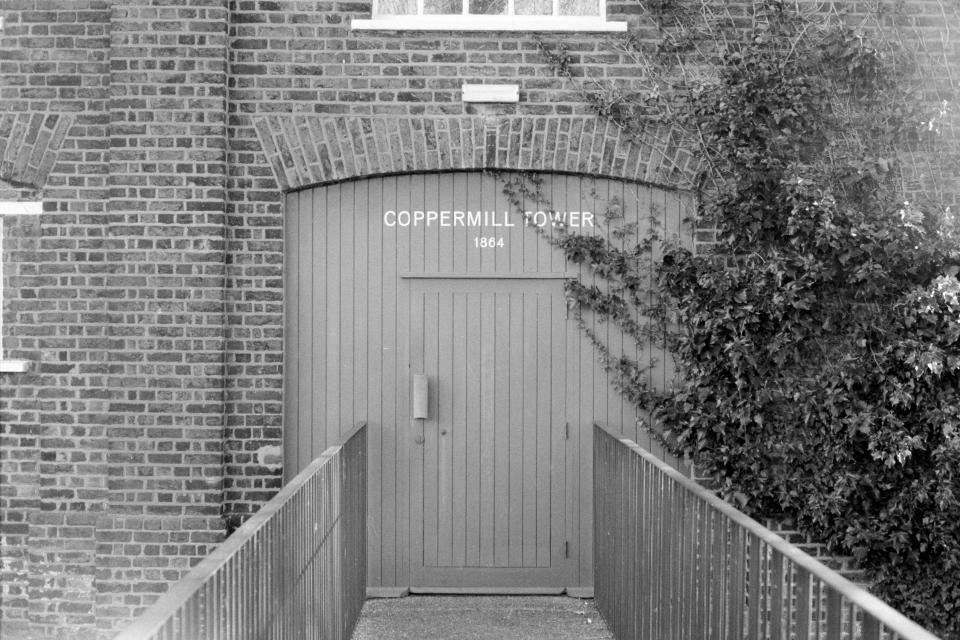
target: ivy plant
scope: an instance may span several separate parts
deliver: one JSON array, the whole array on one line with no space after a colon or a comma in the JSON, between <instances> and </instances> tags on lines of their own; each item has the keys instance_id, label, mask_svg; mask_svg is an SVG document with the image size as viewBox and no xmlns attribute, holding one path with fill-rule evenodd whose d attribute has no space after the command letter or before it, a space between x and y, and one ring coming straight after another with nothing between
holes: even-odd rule
<instances>
[{"instance_id":1,"label":"ivy plant","mask_svg":"<svg viewBox=\"0 0 960 640\"><path fill-rule=\"evenodd\" d=\"M603 364L616 374L618 389L650 415L657 434L672 452L689 457L720 491L752 516L787 520L842 554L852 555L872 579L875 591L904 613L945 636L960 638L960 280L960 246L956 220L944 202L904 189L906 163L935 148L937 123L955 96L949 86L922 96L916 93L918 59L893 40L873 40L841 15L804 13L793 2L757 1L749 26L732 18L721 3L652 2L650 6L663 38L653 46L626 37L617 47L642 67L643 86L632 94L594 82L584 86L584 99L630 134L656 121L683 128L704 159L699 226L717 232L711 251L696 254L653 233L628 244L566 233L552 239L572 261L592 267L605 286L568 283L568 299L580 318L592 313L640 341L655 335L674 356L680 373L673 389L649 389L643 365L610 352L598 336L590 334ZM558 74L576 82L575 60L562 44L539 43ZM653 272L645 255L657 242L664 248ZM535 178L509 188L537 191Z\"/></svg>"}]
</instances>

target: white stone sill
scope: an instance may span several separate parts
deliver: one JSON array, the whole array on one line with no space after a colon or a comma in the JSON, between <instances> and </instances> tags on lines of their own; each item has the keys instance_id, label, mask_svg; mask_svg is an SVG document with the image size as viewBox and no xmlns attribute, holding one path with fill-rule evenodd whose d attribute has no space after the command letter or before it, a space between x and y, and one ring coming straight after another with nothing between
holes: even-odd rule
<instances>
[{"instance_id":1,"label":"white stone sill","mask_svg":"<svg viewBox=\"0 0 960 640\"><path fill-rule=\"evenodd\" d=\"M23 373L27 371L30 363L28 360L14 359L0 359L0 373Z\"/></svg>"},{"instance_id":2,"label":"white stone sill","mask_svg":"<svg viewBox=\"0 0 960 640\"><path fill-rule=\"evenodd\" d=\"M467 15L399 15L370 19L352 19L351 30L420 31L512 31L535 32L627 32L627 22L607 22L602 18L594 16L489 16Z\"/></svg>"}]
</instances>

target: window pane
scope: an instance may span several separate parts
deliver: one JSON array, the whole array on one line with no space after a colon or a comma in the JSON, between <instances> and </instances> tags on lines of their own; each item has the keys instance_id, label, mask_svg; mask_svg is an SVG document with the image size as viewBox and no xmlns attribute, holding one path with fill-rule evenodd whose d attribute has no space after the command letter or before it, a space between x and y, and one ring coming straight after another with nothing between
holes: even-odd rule
<instances>
[{"instance_id":1,"label":"window pane","mask_svg":"<svg viewBox=\"0 0 960 640\"><path fill-rule=\"evenodd\" d=\"M515 0L515 13L518 15L552 15L553 5L552 0Z\"/></svg>"},{"instance_id":2,"label":"window pane","mask_svg":"<svg viewBox=\"0 0 960 640\"><path fill-rule=\"evenodd\" d=\"M376 9L373 15L401 15L416 14L416 0L376 0Z\"/></svg>"},{"instance_id":3,"label":"window pane","mask_svg":"<svg viewBox=\"0 0 960 640\"><path fill-rule=\"evenodd\" d=\"M424 14L462 14L462 0L424 0Z\"/></svg>"},{"instance_id":4,"label":"window pane","mask_svg":"<svg viewBox=\"0 0 960 640\"><path fill-rule=\"evenodd\" d=\"M600 16L598 0L560 0L560 15L583 15Z\"/></svg>"},{"instance_id":5,"label":"window pane","mask_svg":"<svg viewBox=\"0 0 960 640\"><path fill-rule=\"evenodd\" d=\"M507 11L507 0L470 0L469 8L470 14L495 15L505 15Z\"/></svg>"}]
</instances>

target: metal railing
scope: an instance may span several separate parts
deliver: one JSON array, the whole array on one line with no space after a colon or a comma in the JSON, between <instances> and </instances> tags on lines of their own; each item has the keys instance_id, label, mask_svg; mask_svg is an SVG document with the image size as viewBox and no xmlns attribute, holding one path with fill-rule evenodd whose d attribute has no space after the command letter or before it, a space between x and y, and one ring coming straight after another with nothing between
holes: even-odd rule
<instances>
[{"instance_id":1,"label":"metal railing","mask_svg":"<svg viewBox=\"0 0 960 640\"><path fill-rule=\"evenodd\" d=\"M625 438L597 425L594 431L594 549L596 605L618 639L688 640L779 639L874 640L900 638L907 640L937 640L935 636L838 574Z\"/></svg>"},{"instance_id":2,"label":"metal railing","mask_svg":"<svg viewBox=\"0 0 960 640\"><path fill-rule=\"evenodd\" d=\"M291 481L281 491L114 640L291 640L299 638L349 640L366 596L366 513L367 441L365 424L357 425L340 444L329 448Z\"/></svg>"}]
</instances>

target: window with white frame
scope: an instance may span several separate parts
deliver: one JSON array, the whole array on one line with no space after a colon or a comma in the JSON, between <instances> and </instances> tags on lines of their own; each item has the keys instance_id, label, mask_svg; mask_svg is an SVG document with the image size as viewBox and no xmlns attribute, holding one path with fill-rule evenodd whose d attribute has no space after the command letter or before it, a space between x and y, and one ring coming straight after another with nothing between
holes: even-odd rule
<instances>
[{"instance_id":1,"label":"window with white frame","mask_svg":"<svg viewBox=\"0 0 960 640\"><path fill-rule=\"evenodd\" d=\"M373 0L372 20L352 20L352 29L429 30L474 31L488 30L509 31L626 31L627 22L606 22L606 0Z\"/></svg>"},{"instance_id":2,"label":"window with white frame","mask_svg":"<svg viewBox=\"0 0 960 640\"><path fill-rule=\"evenodd\" d=\"M23 215L35 215L42 212L42 203L38 202L4 201L0 201L0 373L15 373L27 371L28 361L17 359L8 359L4 351L2 338L4 334L3 319L4 273L3 269L4 257L4 227L5 217Z\"/></svg>"}]
</instances>

